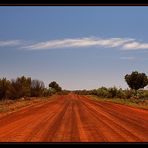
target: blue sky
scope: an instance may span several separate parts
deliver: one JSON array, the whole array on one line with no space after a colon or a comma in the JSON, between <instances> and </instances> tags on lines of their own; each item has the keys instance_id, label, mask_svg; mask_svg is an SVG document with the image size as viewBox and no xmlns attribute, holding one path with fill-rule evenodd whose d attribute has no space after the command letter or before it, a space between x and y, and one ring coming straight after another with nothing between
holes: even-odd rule
<instances>
[{"instance_id":1,"label":"blue sky","mask_svg":"<svg viewBox=\"0 0 148 148\"><path fill-rule=\"evenodd\" d=\"M135 70L148 74L148 70L147 66L148 62L148 34L147 30L148 22L148 7L122 6L105 6L58 6L33 6L13 6L11 7L1 6L0 10L0 78L5 77L9 79L15 78L23 75L30 76L34 79L43 80L46 86L52 81L56 81L61 85L63 89L91 89L103 86L109 87L113 86L125 88L128 87L124 80L125 74L130 73Z\"/></svg>"}]
</instances>

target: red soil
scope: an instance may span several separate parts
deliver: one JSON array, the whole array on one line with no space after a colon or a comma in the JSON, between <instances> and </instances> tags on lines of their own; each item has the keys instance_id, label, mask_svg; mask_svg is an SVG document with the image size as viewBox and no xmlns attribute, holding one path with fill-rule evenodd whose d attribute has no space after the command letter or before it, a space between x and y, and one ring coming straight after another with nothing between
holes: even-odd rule
<instances>
[{"instance_id":1,"label":"red soil","mask_svg":"<svg viewBox=\"0 0 148 148\"><path fill-rule=\"evenodd\" d=\"M0 141L3 142L148 142L148 111L146 110L138 109L122 105L116 104L109 102L100 102L92 100L86 97L73 94L68 94L70 95L60 96L53 101L43 104L34 105L0 118Z\"/></svg>"}]
</instances>

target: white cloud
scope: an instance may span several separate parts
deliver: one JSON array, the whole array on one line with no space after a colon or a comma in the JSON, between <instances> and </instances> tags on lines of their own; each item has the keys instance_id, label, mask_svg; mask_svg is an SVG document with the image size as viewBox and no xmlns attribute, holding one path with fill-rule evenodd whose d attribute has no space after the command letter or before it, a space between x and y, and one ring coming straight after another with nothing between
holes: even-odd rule
<instances>
[{"instance_id":1,"label":"white cloud","mask_svg":"<svg viewBox=\"0 0 148 148\"><path fill-rule=\"evenodd\" d=\"M142 43L134 41L135 42L126 43L128 44L123 45L123 49L128 50L135 50L144 49L148 49L148 43Z\"/></svg>"},{"instance_id":2,"label":"white cloud","mask_svg":"<svg viewBox=\"0 0 148 148\"><path fill-rule=\"evenodd\" d=\"M116 47L123 46L123 45L132 41L133 41L133 39L123 38L125 39L119 38L114 38L104 39L98 38L94 38L90 37L92 38L84 38L68 39L56 40L52 40L44 42L40 42L32 45L26 46L23 48L33 50L48 49L59 48L76 47L87 47L94 46L111 47Z\"/></svg>"},{"instance_id":3,"label":"white cloud","mask_svg":"<svg viewBox=\"0 0 148 148\"><path fill-rule=\"evenodd\" d=\"M49 40L49 41L33 43L32 41L13 40L10 40L0 41L0 47L8 47L19 46L19 49L34 50L43 50L47 49L64 48L71 48L71 47L75 48L86 47L90 47L94 46L99 47L118 48L120 50L137 50L148 49L148 42L146 43L144 43L136 41L136 39L126 38L106 38L106 39L94 37L86 37L82 38L70 38L55 40Z\"/></svg>"},{"instance_id":4,"label":"white cloud","mask_svg":"<svg viewBox=\"0 0 148 148\"><path fill-rule=\"evenodd\" d=\"M0 41L0 47L5 47L10 46L8 47L13 46L20 45L21 43L21 41L19 40L4 40L6 41L2 40L4 41Z\"/></svg>"}]
</instances>

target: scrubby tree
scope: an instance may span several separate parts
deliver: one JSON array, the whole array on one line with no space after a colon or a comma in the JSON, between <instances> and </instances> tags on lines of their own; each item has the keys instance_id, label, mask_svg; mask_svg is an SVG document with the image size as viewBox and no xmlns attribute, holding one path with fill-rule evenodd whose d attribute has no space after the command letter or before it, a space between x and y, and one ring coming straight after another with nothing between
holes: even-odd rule
<instances>
[{"instance_id":1,"label":"scrubby tree","mask_svg":"<svg viewBox=\"0 0 148 148\"><path fill-rule=\"evenodd\" d=\"M30 88L31 90L31 78L29 77L30 78L26 78L25 76L21 76L23 77L18 78L18 81L21 86L21 91L22 89L21 96L22 97L26 97L24 96L29 97L31 93Z\"/></svg>"},{"instance_id":2,"label":"scrubby tree","mask_svg":"<svg viewBox=\"0 0 148 148\"><path fill-rule=\"evenodd\" d=\"M11 89L11 85L10 81L5 78L1 79L0 80L0 100L9 98L11 94L11 91L10 93Z\"/></svg>"},{"instance_id":3,"label":"scrubby tree","mask_svg":"<svg viewBox=\"0 0 148 148\"><path fill-rule=\"evenodd\" d=\"M43 81L37 80L32 80L31 83L31 96L34 97L39 97L44 95L45 90L45 86Z\"/></svg>"},{"instance_id":4,"label":"scrubby tree","mask_svg":"<svg viewBox=\"0 0 148 148\"><path fill-rule=\"evenodd\" d=\"M107 97L112 98L117 97L118 91L119 90L115 87L110 87L108 90L109 96Z\"/></svg>"},{"instance_id":5,"label":"scrubby tree","mask_svg":"<svg viewBox=\"0 0 148 148\"><path fill-rule=\"evenodd\" d=\"M50 90L48 89L50 88L44 88L43 92L43 96L46 97L53 95L52 94Z\"/></svg>"},{"instance_id":6,"label":"scrubby tree","mask_svg":"<svg viewBox=\"0 0 148 148\"><path fill-rule=\"evenodd\" d=\"M55 92L59 92L63 90L62 89L57 82L54 81L49 84L49 89L50 87L51 91Z\"/></svg>"},{"instance_id":7,"label":"scrubby tree","mask_svg":"<svg viewBox=\"0 0 148 148\"><path fill-rule=\"evenodd\" d=\"M62 91L62 88L54 81L49 84L49 88L45 88L44 82L39 80L32 80L31 77L28 77L23 76L19 77L15 78L17 79L8 80L5 78L0 79L0 100L12 99L27 98L31 96L32 97L36 97L49 96L55 93L56 92L60 94L67 94L68 92L66 90ZM52 88L52 92L51 90Z\"/></svg>"},{"instance_id":8,"label":"scrubby tree","mask_svg":"<svg viewBox=\"0 0 148 148\"><path fill-rule=\"evenodd\" d=\"M130 74L126 74L125 76L125 80L130 88L136 90L136 91L141 88L144 88L147 84L148 86L148 78L145 73L138 73L138 71L135 71Z\"/></svg>"},{"instance_id":9,"label":"scrubby tree","mask_svg":"<svg viewBox=\"0 0 148 148\"><path fill-rule=\"evenodd\" d=\"M108 89L105 87L100 87L102 88L98 88L97 91L97 96L104 97L108 97L109 95Z\"/></svg>"},{"instance_id":10,"label":"scrubby tree","mask_svg":"<svg viewBox=\"0 0 148 148\"><path fill-rule=\"evenodd\" d=\"M15 79L11 80L12 89L11 87L11 97L15 99L15 98L28 97L31 95L31 80L30 76L29 78L27 78L24 76L20 77L19 77L15 80L13 80Z\"/></svg>"}]
</instances>

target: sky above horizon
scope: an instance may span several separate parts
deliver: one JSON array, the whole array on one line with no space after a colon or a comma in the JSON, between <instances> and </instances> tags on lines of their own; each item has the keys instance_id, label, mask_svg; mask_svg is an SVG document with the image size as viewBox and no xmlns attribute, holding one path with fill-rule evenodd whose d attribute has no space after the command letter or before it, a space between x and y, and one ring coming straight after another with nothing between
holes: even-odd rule
<instances>
[{"instance_id":1,"label":"sky above horizon","mask_svg":"<svg viewBox=\"0 0 148 148\"><path fill-rule=\"evenodd\" d=\"M136 70L148 74L148 34L147 30L148 24L148 6L76 6L8 6L0 6L0 78L5 77L9 79L15 78L23 75L44 81L46 86L52 81L56 81L64 89L72 90L81 89L94 89L103 86L108 87L112 87L114 86L124 88L128 87L124 79L125 74L128 74Z\"/></svg>"}]
</instances>

